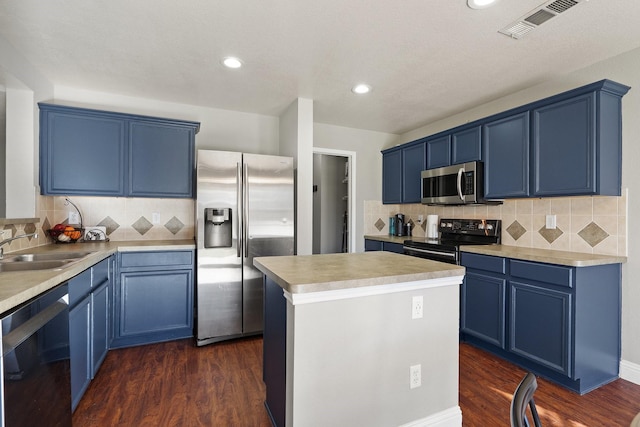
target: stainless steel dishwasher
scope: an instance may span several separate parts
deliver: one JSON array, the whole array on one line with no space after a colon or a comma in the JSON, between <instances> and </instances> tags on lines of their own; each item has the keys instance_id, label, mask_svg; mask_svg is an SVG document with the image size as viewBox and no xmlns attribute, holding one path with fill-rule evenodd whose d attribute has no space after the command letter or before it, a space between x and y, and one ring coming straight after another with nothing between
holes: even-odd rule
<instances>
[{"instance_id":1,"label":"stainless steel dishwasher","mask_svg":"<svg viewBox=\"0 0 640 427\"><path fill-rule=\"evenodd\" d=\"M2 391L2 427L46 425L53 426L71 426L71 404L69 342L69 310L67 285L63 284L5 314L1 319L2 329Z\"/></svg>"}]
</instances>

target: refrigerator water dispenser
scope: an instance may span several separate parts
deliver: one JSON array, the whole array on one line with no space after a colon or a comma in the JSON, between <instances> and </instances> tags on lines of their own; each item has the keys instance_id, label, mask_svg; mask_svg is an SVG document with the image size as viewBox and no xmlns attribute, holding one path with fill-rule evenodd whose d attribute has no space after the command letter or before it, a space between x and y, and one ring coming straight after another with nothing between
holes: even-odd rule
<instances>
[{"instance_id":1,"label":"refrigerator water dispenser","mask_svg":"<svg viewBox=\"0 0 640 427\"><path fill-rule=\"evenodd\" d=\"M227 208L204 208L204 248L232 247L232 222L231 209Z\"/></svg>"}]
</instances>

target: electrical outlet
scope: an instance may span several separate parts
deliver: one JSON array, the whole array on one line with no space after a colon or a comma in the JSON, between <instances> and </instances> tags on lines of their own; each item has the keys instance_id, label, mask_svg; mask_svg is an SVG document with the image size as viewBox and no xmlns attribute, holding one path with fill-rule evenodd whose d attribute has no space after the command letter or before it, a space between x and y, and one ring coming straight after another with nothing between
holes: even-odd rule
<instances>
[{"instance_id":1,"label":"electrical outlet","mask_svg":"<svg viewBox=\"0 0 640 427\"><path fill-rule=\"evenodd\" d=\"M160 222L160 214L155 212L153 213L152 214L152 224L159 224Z\"/></svg>"},{"instance_id":2,"label":"electrical outlet","mask_svg":"<svg viewBox=\"0 0 640 427\"><path fill-rule=\"evenodd\" d=\"M417 223L420 224L422 224L423 220L424 220L424 218L422 214L421 214L419 215L418 216Z\"/></svg>"},{"instance_id":3,"label":"electrical outlet","mask_svg":"<svg viewBox=\"0 0 640 427\"><path fill-rule=\"evenodd\" d=\"M546 223L545 228L548 229L556 229L557 225L556 224L556 215L546 215Z\"/></svg>"},{"instance_id":4,"label":"electrical outlet","mask_svg":"<svg viewBox=\"0 0 640 427\"><path fill-rule=\"evenodd\" d=\"M68 223L71 224L78 224L80 223L79 214L76 212L68 212Z\"/></svg>"},{"instance_id":5,"label":"electrical outlet","mask_svg":"<svg viewBox=\"0 0 640 427\"><path fill-rule=\"evenodd\" d=\"M413 389L421 386L421 366L419 363L418 365L414 365L410 366L410 389Z\"/></svg>"},{"instance_id":6,"label":"electrical outlet","mask_svg":"<svg viewBox=\"0 0 640 427\"><path fill-rule=\"evenodd\" d=\"M12 231L9 229L2 229L4 230L0 230L0 240L3 240L12 238Z\"/></svg>"},{"instance_id":7,"label":"electrical outlet","mask_svg":"<svg viewBox=\"0 0 640 427\"><path fill-rule=\"evenodd\" d=\"M412 319L418 319L423 317L423 296L414 296L412 299Z\"/></svg>"}]
</instances>

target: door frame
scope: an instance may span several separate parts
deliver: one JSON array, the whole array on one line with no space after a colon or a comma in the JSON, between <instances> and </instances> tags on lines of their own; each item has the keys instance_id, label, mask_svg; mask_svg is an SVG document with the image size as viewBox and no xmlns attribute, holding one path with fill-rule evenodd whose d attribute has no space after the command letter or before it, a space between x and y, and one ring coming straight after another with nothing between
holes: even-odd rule
<instances>
[{"instance_id":1,"label":"door frame","mask_svg":"<svg viewBox=\"0 0 640 427\"><path fill-rule=\"evenodd\" d=\"M318 154L344 157L348 159L348 179L348 204L347 202L348 209L347 213L349 218L348 225L348 252L353 254L356 250L356 238L355 234L356 226L356 220L355 216L356 210L356 152L352 151L324 148L318 147L313 147L313 154Z\"/></svg>"}]
</instances>

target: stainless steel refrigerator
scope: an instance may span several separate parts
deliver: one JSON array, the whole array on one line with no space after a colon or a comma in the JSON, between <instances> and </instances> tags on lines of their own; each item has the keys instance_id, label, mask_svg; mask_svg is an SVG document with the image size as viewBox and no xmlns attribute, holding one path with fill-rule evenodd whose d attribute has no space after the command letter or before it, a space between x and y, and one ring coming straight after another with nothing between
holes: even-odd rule
<instances>
[{"instance_id":1,"label":"stainless steel refrigerator","mask_svg":"<svg viewBox=\"0 0 640 427\"><path fill-rule=\"evenodd\" d=\"M197 150L197 208L196 212L197 238L196 336L198 346L233 338L261 333L263 328L263 288L262 275L253 265L253 257L279 255L294 255L294 191L293 158L286 157L203 150Z\"/></svg>"}]
</instances>

